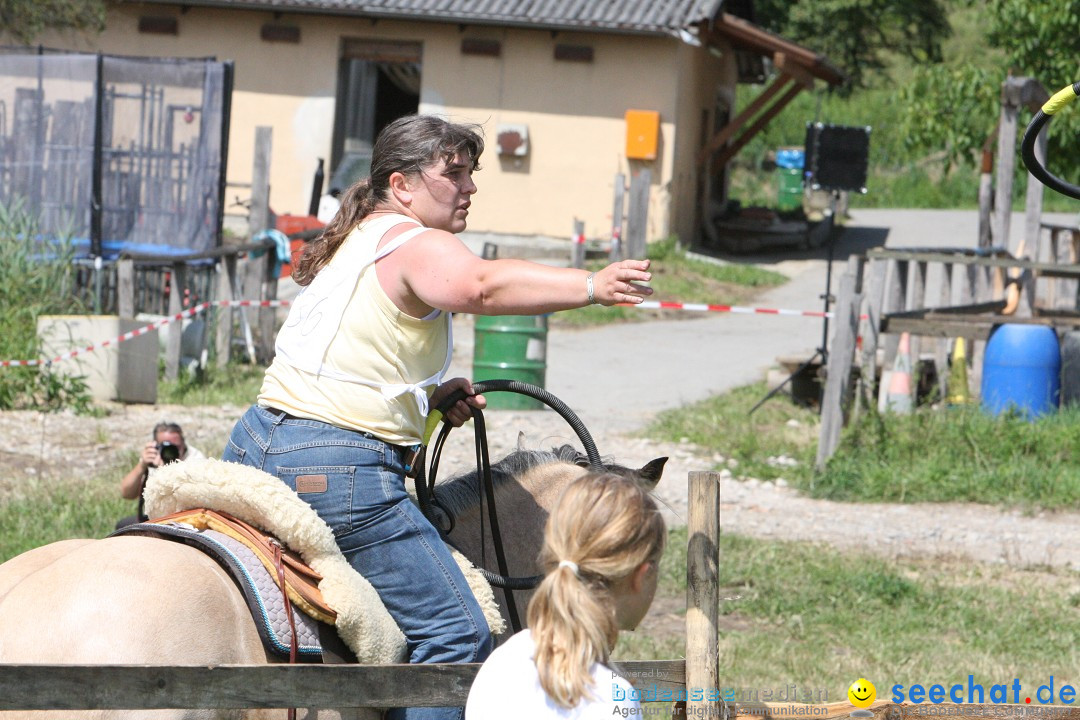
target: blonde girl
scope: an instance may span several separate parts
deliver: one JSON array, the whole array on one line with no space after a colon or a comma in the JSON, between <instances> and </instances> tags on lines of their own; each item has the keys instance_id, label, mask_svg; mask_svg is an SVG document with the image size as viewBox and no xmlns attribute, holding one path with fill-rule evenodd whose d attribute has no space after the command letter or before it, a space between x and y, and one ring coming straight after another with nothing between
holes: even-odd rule
<instances>
[{"instance_id":1,"label":"blonde girl","mask_svg":"<svg viewBox=\"0 0 1080 720\"><path fill-rule=\"evenodd\" d=\"M636 483L609 473L590 473L570 485L557 502L548 521L540 560L547 573L528 605L528 629L510 638L486 660L471 689L466 708L466 720L553 718L610 718L614 712L640 712L629 683L606 666L620 630L633 630L648 611L656 589L658 566L667 533L655 502Z\"/></svg>"}]
</instances>

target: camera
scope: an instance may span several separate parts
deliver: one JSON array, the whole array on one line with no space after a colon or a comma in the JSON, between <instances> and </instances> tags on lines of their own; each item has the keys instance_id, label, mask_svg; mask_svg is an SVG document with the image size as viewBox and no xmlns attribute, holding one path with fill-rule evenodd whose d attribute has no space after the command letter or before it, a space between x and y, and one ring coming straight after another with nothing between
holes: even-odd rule
<instances>
[{"instance_id":1,"label":"camera","mask_svg":"<svg viewBox=\"0 0 1080 720\"><path fill-rule=\"evenodd\" d=\"M169 464L180 459L180 450L179 446L167 441L157 443L157 449L163 464Z\"/></svg>"}]
</instances>

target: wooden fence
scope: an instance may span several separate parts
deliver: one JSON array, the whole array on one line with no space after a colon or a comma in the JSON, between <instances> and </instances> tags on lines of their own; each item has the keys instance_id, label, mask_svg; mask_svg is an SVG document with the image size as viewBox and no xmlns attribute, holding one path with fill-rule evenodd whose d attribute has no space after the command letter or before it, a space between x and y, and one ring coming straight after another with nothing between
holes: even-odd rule
<instances>
[{"instance_id":1,"label":"wooden fence","mask_svg":"<svg viewBox=\"0 0 1080 720\"><path fill-rule=\"evenodd\" d=\"M147 255L128 253L116 262L116 313L122 317L133 317L139 312L150 311L173 316L201 303L222 300L259 299L276 299L277 276L273 242L223 246L213 250L183 257ZM273 308L260 309L259 334L253 333L246 308L215 307L203 312L208 328L214 325L216 361L220 368L227 363L230 355L236 316L240 319L251 361L269 362L272 357L274 337ZM166 351L166 378L177 378L180 363L181 345L180 323L176 320L169 333ZM167 299L167 308L154 307L153 293ZM166 273L168 289L163 297L161 284ZM204 351L208 340L208 332L202 335ZM158 286L148 292L148 285Z\"/></svg>"},{"instance_id":2,"label":"wooden fence","mask_svg":"<svg viewBox=\"0 0 1080 720\"><path fill-rule=\"evenodd\" d=\"M940 396L944 398L950 345L954 338L964 338L973 349L967 353L969 382L977 390L985 342L994 327L1003 323L1041 324L1061 331L1080 327L1080 228L1041 223L1038 246L1032 249L1034 260L1018 259L1002 249L916 251L876 249L861 257L851 257L840 284L823 404L817 463L820 469L835 451L844 421L877 401L877 395L888 391L877 384L878 368L893 367L901 332L911 335L910 354L916 364L923 358L925 367L936 367Z\"/></svg>"},{"instance_id":3,"label":"wooden fence","mask_svg":"<svg viewBox=\"0 0 1080 720\"><path fill-rule=\"evenodd\" d=\"M463 705L479 664L365 665L150 666L140 665L7 665L0 665L0 710L197 709L311 707L342 708L369 707L430 707ZM613 667L641 689L678 692L691 688L719 688L717 620L719 597L719 473L691 472L688 477L690 506L688 524L687 593L687 660L612 662ZM722 718L722 704L702 699L686 703L686 716Z\"/></svg>"}]
</instances>

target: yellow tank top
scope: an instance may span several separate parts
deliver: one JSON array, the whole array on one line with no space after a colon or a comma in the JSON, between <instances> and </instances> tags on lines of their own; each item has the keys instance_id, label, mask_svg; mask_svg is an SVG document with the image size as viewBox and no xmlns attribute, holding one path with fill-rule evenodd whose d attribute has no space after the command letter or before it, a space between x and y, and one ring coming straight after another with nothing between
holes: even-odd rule
<instances>
[{"instance_id":1,"label":"yellow tank top","mask_svg":"<svg viewBox=\"0 0 1080 720\"><path fill-rule=\"evenodd\" d=\"M300 368L283 357L283 336L279 334L278 353L266 373L257 403L276 408L295 416L318 420L349 429L368 432L394 445L411 445L421 442L427 409L412 392L404 391L401 386L424 382L444 371L452 340L449 314L438 311L423 319L410 316L398 309L379 284L373 261L363 268L345 308L338 329L328 344L322 364L327 371L314 372ZM363 243L373 249L386 231L396 223L363 223L350 235L331 262L349 254L344 252L350 243ZM285 342L295 344L303 340L285 335ZM420 391L430 396L434 383Z\"/></svg>"}]
</instances>

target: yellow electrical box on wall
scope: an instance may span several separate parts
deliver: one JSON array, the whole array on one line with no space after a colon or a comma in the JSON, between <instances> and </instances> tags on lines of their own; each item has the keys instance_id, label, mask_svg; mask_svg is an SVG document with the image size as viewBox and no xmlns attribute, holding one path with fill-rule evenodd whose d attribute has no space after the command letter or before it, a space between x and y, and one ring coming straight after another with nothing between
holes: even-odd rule
<instances>
[{"instance_id":1,"label":"yellow electrical box on wall","mask_svg":"<svg viewBox=\"0 0 1080 720\"><path fill-rule=\"evenodd\" d=\"M660 123L660 112L640 110L627 110L625 115L626 123L626 155L628 159L651 160L656 159L658 146Z\"/></svg>"}]
</instances>

